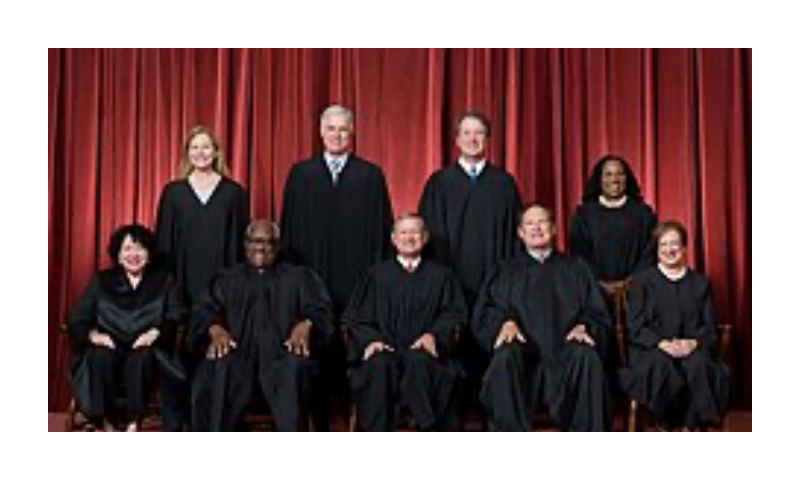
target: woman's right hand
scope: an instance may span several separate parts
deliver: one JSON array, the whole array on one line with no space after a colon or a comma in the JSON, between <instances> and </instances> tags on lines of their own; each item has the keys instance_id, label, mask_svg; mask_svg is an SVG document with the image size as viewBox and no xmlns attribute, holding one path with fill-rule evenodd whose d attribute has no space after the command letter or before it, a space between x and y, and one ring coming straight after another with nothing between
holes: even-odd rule
<instances>
[{"instance_id":1,"label":"woman's right hand","mask_svg":"<svg viewBox=\"0 0 800 480\"><path fill-rule=\"evenodd\" d=\"M98 331L94 329L90 331L89 338L92 344L96 346L109 348L110 349L115 349L115 345L112 338L107 334L98 332Z\"/></svg>"}]
</instances>

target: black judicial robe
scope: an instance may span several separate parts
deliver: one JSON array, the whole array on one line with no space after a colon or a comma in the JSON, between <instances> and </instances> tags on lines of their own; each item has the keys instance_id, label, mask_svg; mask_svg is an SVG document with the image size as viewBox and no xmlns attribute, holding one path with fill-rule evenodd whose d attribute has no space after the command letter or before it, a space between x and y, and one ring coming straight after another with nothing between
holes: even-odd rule
<instances>
[{"instance_id":1,"label":"black judicial robe","mask_svg":"<svg viewBox=\"0 0 800 480\"><path fill-rule=\"evenodd\" d=\"M530 428L530 416L539 402L549 405L551 416L564 428L582 430L606 429L610 427L609 400L601 359L608 347L611 323L601 293L584 261L554 251L541 264L525 252L502 265L488 278L479 297L472 320L473 330L482 346L494 354L481 395L490 412L490 420L496 429L523 430ZM494 348L494 343L506 319L515 319L527 343ZM598 346L594 348L565 341L567 334L577 323L583 323ZM508 365L523 365L515 374L520 383L515 386L518 398L510 399L503 388L497 388L498 381L508 382ZM507 403L522 406L513 412L502 410ZM578 394L578 401L573 397L574 392L583 388L588 390ZM516 416L512 421L504 417ZM584 407L584 411L571 411Z\"/></svg>"},{"instance_id":2,"label":"black judicial robe","mask_svg":"<svg viewBox=\"0 0 800 480\"><path fill-rule=\"evenodd\" d=\"M658 417L674 413L668 411L674 408L678 410L680 426L697 427L718 423L727 403L728 393L728 369L714 354L716 335L716 323L710 285L704 276L690 269L678 280L670 280L655 266L634 275L629 295L629 307L628 326L630 342L630 365L621 371L621 382L625 391L645 405ZM698 347L687 359L673 359L658 349L658 344L662 339L688 338L698 340Z\"/></svg>"},{"instance_id":3,"label":"black judicial robe","mask_svg":"<svg viewBox=\"0 0 800 480\"><path fill-rule=\"evenodd\" d=\"M231 354L219 360L204 359L198 368L193 387L193 427L197 429L225 430L234 428L237 419L247 405L254 384L258 385L270 403L280 429L296 429L299 405L307 400L298 384L295 391L286 377L286 370L305 360L287 351L284 345L296 323L306 319L311 321L311 351L328 341L333 327L329 296L320 278L308 268L280 261L269 268L260 270L245 264L240 264L220 272L213 279L207 293L201 297L194 309L190 326L189 339L196 351L206 352L210 342L209 329L212 324L220 324L230 333L237 345Z\"/></svg>"},{"instance_id":4,"label":"black judicial robe","mask_svg":"<svg viewBox=\"0 0 800 480\"><path fill-rule=\"evenodd\" d=\"M362 427L373 430L394 429L393 403L401 398L409 406L418 426L445 429L444 416L450 404L456 381L461 374L460 367L448 356L456 328L467 322L467 309L459 283L449 268L434 261L422 260L413 272L409 272L394 258L374 266L356 288L344 317L345 322L351 335L353 361L359 363L368 344L380 340L395 349L393 353L377 355L358 367L353 374L352 383L360 417L368 419ZM438 359L410 349L411 345L426 332L436 337ZM371 368L381 355L395 357L385 369ZM413 362L426 364L418 366L425 372L413 371ZM390 399L383 398L387 391L393 392ZM390 385L383 389L384 382Z\"/></svg>"},{"instance_id":5,"label":"black judicial robe","mask_svg":"<svg viewBox=\"0 0 800 480\"><path fill-rule=\"evenodd\" d=\"M176 378L181 381L185 380L184 367L179 359L172 354L175 329L184 319L187 312L181 297L171 277L166 270L155 266L148 266L138 287L134 290L121 267L104 270L95 275L71 311L67 324L74 354L71 376L71 381L76 401L81 411L92 417L103 408L98 405L98 392L93 392L90 386L91 366L87 355L92 346L89 336L91 329L110 335L115 344L115 349L120 355L130 351L133 344L139 336L154 327L160 329L159 339L153 344L156 360L162 373Z\"/></svg>"},{"instance_id":6,"label":"black judicial robe","mask_svg":"<svg viewBox=\"0 0 800 480\"><path fill-rule=\"evenodd\" d=\"M631 275L656 263L656 247L651 236L657 224L657 219L652 209L642 201L629 197L625 204L618 208L609 208L602 205L596 199L579 205L571 221L569 235L570 253L584 259L592 269L596 279L600 281L614 281L626 279Z\"/></svg>"},{"instance_id":7,"label":"black judicial robe","mask_svg":"<svg viewBox=\"0 0 800 480\"><path fill-rule=\"evenodd\" d=\"M243 248L244 234L249 222L249 202L247 194L239 184L223 176L206 204L201 202L187 180L176 180L165 186L160 198L155 229L160 253L164 255L173 274L180 285L192 300L203 292L213 276L219 269L231 266L243 259Z\"/></svg>"},{"instance_id":8,"label":"black judicial robe","mask_svg":"<svg viewBox=\"0 0 800 480\"><path fill-rule=\"evenodd\" d=\"M330 292L337 317L343 312L354 287L367 268L387 257L390 251L389 238L393 220L392 208L384 175L379 167L351 154L348 159L335 185L323 156L319 156L295 164L289 173L284 190L281 224L284 254L292 261L311 267L323 278Z\"/></svg>"},{"instance_id":9,"label":"black judicial robe","mask_svg":"<svg viewBox=\"0 0 800 480\"><path fill-rule=\"evenodd\" d=\"M500 261L511 258L519 249L516 230L521 204L521 198L515 181L509 173L487 163L474 184L458 161L434 173L427 181L418 208L419 214L423 217L430 233L429 249L433 258L453 268L465 291L468 303L472 305L482 282Z\"/></svg>"}]
</instances>

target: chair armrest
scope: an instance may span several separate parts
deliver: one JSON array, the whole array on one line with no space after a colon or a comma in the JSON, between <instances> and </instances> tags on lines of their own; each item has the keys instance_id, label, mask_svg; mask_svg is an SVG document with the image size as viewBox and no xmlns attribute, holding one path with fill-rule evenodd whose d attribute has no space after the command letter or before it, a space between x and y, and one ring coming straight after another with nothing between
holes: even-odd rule
<instances>
[{"instance_id":1,"label":"chair armrest","mask_svg":"<svg viewBox=\"0 0 800 480\"><path fill-rule=\"evenodd\" d=\"M717 343L717 352L718 357L727 363L730 363L729 360L731 353L733 330L733 325L728 323L717 324L717 334L718 338Z\"/></svg>"}]
</instances>

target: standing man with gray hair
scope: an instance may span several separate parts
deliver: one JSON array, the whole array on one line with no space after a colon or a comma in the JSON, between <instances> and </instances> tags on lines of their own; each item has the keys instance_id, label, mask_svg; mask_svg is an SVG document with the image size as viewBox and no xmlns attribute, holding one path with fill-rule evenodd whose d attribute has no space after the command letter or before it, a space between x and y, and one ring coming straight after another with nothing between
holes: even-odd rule
<instances>
[{"instance_id":1,"label":"standing man with gray hair","mask_svg":"<svg viewBox=\"0 0 800 480\"><path fill-rule=\"evenodd\" d=\"M335 317L340 320L350 295L358 280L370 266L387 257L390 251L389 238L392 226L393 214L387 186L382 170L376 165L354 155L351 151L354 130L353 113L339 104L327 108L321 116L320 129L324 150L322 154L297 163L292 168L285 183L281 224L284 248L288 258L315 269L325 282L331 294ZM323 378L321 383L332 389L331 394L346 397L345 352L341 335L335 335L329 351L320 352ZM329 411L322 405L316 405L315 425L318 430L329 429ZM323 389L316 397L321 402L328 402L327 393Z\"/></svg>"}]
</instances>

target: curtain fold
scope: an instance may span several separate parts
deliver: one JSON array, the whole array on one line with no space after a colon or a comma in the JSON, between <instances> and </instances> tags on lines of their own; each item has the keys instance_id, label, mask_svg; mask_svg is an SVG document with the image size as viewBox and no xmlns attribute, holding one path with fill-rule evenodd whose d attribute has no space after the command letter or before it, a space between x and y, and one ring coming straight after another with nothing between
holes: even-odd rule
<instances>
[{"instance_id":1,"label":"curtain fold","mask_svg":"<svg viewBox=\"0 0 800 480\"><path fill-rule=\"evenodd\" d=\"M174 176L187 130L199 122L214 128L221 137L234 177L249 189L253 216L277 218L280 211L283 183L292 164L321 150L318 116L329 103L341 101L356 112L356 153L382 165L397 212L415 209L427 175L454 159L453 132L455 117L469 107L484 111L492 121L489 158L516 175L525 200L538 200L556 208L560 246L565 241L567 225L595 159L609 151L628 159L642 184L644 195L662 219L681 219L690 231L691 263L711 278L721 320L735 324L735 403L751 406L751 49L362 49L250 49L88 50L50 49L48 53L49 159L49 410L62 410L70 397L65 378L69 365L68 344L58 328L94 270L108 264L104 251L109 234L120 224L136 221L152 226L160 190Z\"/></svg>"}]
</instances>

